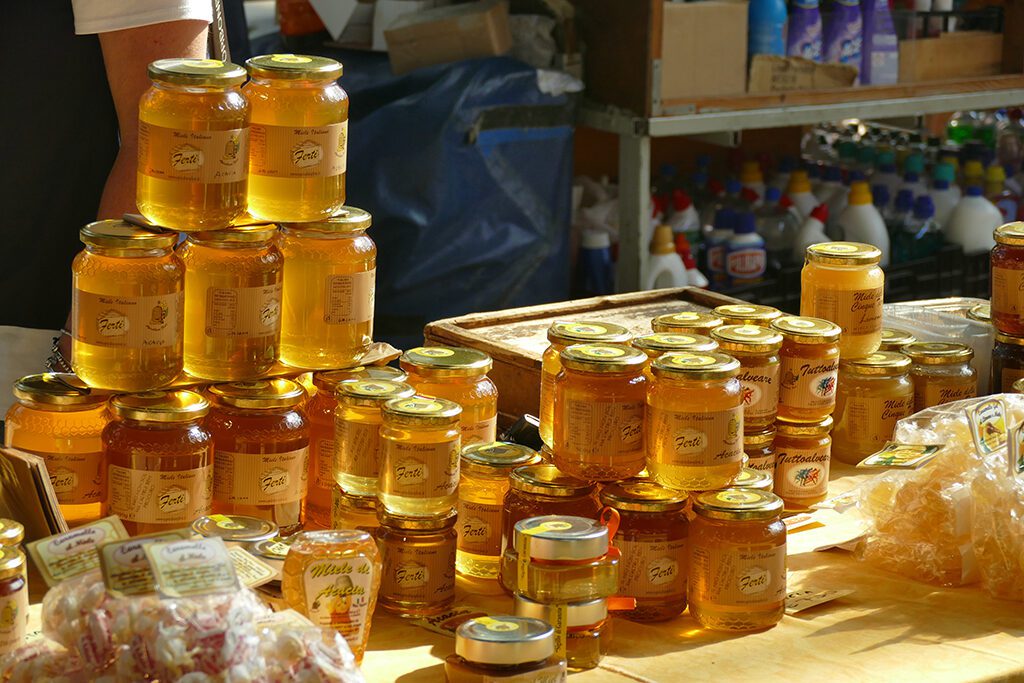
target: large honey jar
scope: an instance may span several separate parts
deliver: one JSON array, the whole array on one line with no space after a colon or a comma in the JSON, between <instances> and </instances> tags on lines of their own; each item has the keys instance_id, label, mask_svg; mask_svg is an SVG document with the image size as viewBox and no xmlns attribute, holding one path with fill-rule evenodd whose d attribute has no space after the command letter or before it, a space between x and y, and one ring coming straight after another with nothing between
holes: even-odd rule
<instances>
[{"instance_id":1,"label":"large honey jar","mask_svg":"<svg viewBox=\"0 0 1024 683\"><path fill-rule=\"evenodd\" d=\"M214 230L226 227L246 210L249 154L249 104L239 88L247 76L243 67L213 59L174 58L157 60L149 65L148 73L152 83L139 102L136 202L141 214L156 225L183 231Z\"/></svg>"},{"instance_id":2,"label":"large honey jar","mask_svg":"<svg viewBox=\"0 0 1024 683\"><path fill-rule=\"evenodd\" d=\"M893 438L896 422L914 413L914 386L909 376L911 360L902 353L879 351L859 359L845 359L841 362L833 434L833 455L837 460L855 465L868 456L878 451Z\"/></svg>"},{"instance_id":3,"label":"large honey jar","mask_svg":"<svg viewBox=\"0 0 1024 683\"><path fill-rule=\"evenodd\" d=\"M91 387L129 392L153 389L167 385L180 374L183 366L183 311L184 266L172 250L178 238L175 233L145 230L117 220L93 222L80 230L80 238L86 247L73 261L72 326L71 363L76 375Z\"/></svg>"},{"instance_id":4,"label":"large honey jar","mask_svg":"<svg viewBox=\"0 0 1024 683\"><path fill-rule=\"evenodd\" d=\"M335 445L333 469L333 479L348 494L363 496L372 496L377 494L381 465L381 429L383 422L382 407L388 400L412 397L415 392L413 387L403 382L387 380L364 380L354 379L340 382L336 390L337 408L335 414Z\"/></svg>"},{"instance_id":5,"label":"large honey jar","mask_svg":"<svg viewBox=\"0 0 1024 683\"><path fill-rule=\"evenodd\" d=\"M783 335L783 344L780 351L780 387L778 417L794 421L816 422L831 414L834 410L839 364L839 340L842 332L839 326L829 321L816 318L785 316L772 322L772 328Z\"/></svg>"},{"instance_id":6,"label":"large honey jar","mask_svg":"<svg viewBox=\"0 0 1024 683\"><path fill-rule=\"evenodd\" d=\"M759 431L772 425L776 417L778 408L780 361L778 353L784 339L779 333L771 329L751 324L738 325L724 325L712 331L712 338L718 342L721 351L734 357L740 362L741 368L738 377L741 383L745 431Z\"/></svg>"}]
</instances>

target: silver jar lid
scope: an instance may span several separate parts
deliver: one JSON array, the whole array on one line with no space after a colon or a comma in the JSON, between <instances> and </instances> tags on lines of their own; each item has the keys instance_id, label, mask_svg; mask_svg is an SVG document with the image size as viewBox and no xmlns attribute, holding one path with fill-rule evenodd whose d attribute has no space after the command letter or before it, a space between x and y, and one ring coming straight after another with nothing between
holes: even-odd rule
<instances>
[{"instance_id":1,"label":"silver jar lid","mask_svg":"<svg viewBox=\"0 0 1024 683\"><path fill-rule=\"evenodd\" d=\"M476 663L496 665L513 665L546 660L555 653L554 629L547 623L537 619L513 616L488 616L468 620L457 628L455 640L455 653L467 660Z\"/></svg>"},{"instance_id":2,"label":"silver jar lid","mask_svg":"<svg viewBox=\"0 0 1024 683\"><path fill-rule=\"evenodd\" d=\"M609 545L608 528L591 519L573 516L550 515L523 519L514 525L514 547L518 550L527 546L529 557L533 559L552 560L586 560L600 557L606 554Z\"/></svg>"},{"instance_id":3,"label":"silver jar lid","mask_svg":"<svg viewBox=\"0 0 1024 683\"><path fill-rule=\"evenodd\" d=\"M565 612L565 628L571 628L593 626L605 620L608 615L607 598L599 598L593 600L564 604ZM560 605L556 604L547 604L535 601L520 595L515 595L515 611L517 616L528 617L542 620L554 625L558 620L557 615Z\"/></svg>"}]
</instances>

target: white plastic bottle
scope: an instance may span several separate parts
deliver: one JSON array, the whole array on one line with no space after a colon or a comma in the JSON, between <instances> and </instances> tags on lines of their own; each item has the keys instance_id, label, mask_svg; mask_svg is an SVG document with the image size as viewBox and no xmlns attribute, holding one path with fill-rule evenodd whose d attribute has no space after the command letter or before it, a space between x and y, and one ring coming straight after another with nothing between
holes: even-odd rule
<instances>
[{"instance_id":1,"label":"white plastic bottle","mask_svg":"<svg viewBox=\"0 0 1024 683\"><path fill-rule=\"evenodd\" d=\"M723 287L727 284L726 263L726 252L728 243L732 236L737 222L737 214L731 208L722 208L716 213L712 230L705 232L704 239L706 259L706 274L715 287Z\"/></svg>"},{"instance_id":2,"label":"white plastic bottle","mask_svg":"<svg viewBox=\"0 0 1024 683\"><path fill-rule=\"evenodd\" d=\"M939 226L944 228L948 223L953 210L961 198L961 191L953 182L955 175L953 167L947 164L940 163L936 166L933 176L933 186L929 193L932 199L935 209L935 219Z\"/></svg>"},{"instance_id":3,"label":"white plastic bottle","mask_svg":"<svg viewBox=\"0 0 1024 683\"><path fill-rule=\"evenodd\" d=\"M829 203L833 195L837 192L846 192L842 182L842 170L837 166L830 166L825 168L823 175L823 181L817 193L816 193L822 203Z\"/></svg>"},{"instance_id":4,"label":"white plastic bottle","mask_svg":"<svg viewBox=\"0 0 1024 683\"><path fill-rule=\"evenodd\" d=\"M851 184L851 189L847 205L839 217L837 223L842 232L842 239L847 241L871 244L879 248L881 252L881 267L886 267L889 262L891 250L890 240L883 217L873 203L872 194L866 181L856 181Z\"/></svg>"},{"instance_id":5,"label":"white plastic bottle","mask_svg":"<svg viewBox=\"0 0 1024 683\"><path fill-rule=\"evenodd\" d=\"M673 236L672 228L666 224L656 226L650 246L650 253L647 263L647 270L643 284L645 290L682 287L689 285L689 280L684 263L676 251Z\"/></svg>"},{"instance_id":6,"label":"white plastic bottle","mask_svg":"<svg viewBox=\"0 0 1024 683\"><path fill-rule=\"evenodd\" d=\"M994 247L993 231L1003 222L1001 213L995 205L983 196L982 188L978 186L969 186L964 197L960 201L950 215L948 225L942 228L947 241L961 245L965 253L976 253L989 250Z\"/></svg>"},{"instance_id":7,"label":"white plastic bottle","mask_svg":"<svg viewBox=\"0 0 1024 683\"><path fill-rule=\"evenodd\" d=\"M669 220L669 224L675 234L683 234L691 244L698 244L701 236L701 227L699 215L689 195L684 190L678 189L672 192L672 206L673 210Z\"/></svg>"},{"instance_id":8,"label":"white plastic bottle","mask_svg":"<svg viewBox=\"0 0 1024 683\"><path fill-rule=\"evenodd\" d=\"M807 170L797 169L791 173L786 193L801 216L801 220L809 216L813 209L821 203L812 192Z\"/></svg>"},{"instance_id":9,"label":"white plastic bottle","mask_svg":"<svg viewBox=\"0 0 1024 683\"><path fill-rule=\"evenodd\" d=\"M759 282L764 276L767 266L767 257L764 239L756 231L756 219L754 213L744 213L740 217L733 236L728 242L726 261L726 271L731 285L738 286Z\"/></svg>"},{"instance_id":10,"label":"white plastic bottle","mask_svg":"<svg viewBox=\"0 0 1024 683\"><path fill-rule=\"evenodd\" d=\"M794 262L799 263L803 261L807 247L817 244L830 241L825 231L825 224L828 218L828 210L827 205L822 204L814 208L803 224L794 242L792 256Z\"/></svg>"},{"instance_id":11,"label":"white plastic bottle","mask_svg":"<svg viewBox=\"0 0 1024 683\"><path fill-rule=\"evenodd\" d=\"M751 204L755 208L761 204L765 194L766 187L760 165L756 160L749 160L743 162L741 167L740 180L742 187L750 190L757 194L757 199Z\"/></svg>"}]
</instances>

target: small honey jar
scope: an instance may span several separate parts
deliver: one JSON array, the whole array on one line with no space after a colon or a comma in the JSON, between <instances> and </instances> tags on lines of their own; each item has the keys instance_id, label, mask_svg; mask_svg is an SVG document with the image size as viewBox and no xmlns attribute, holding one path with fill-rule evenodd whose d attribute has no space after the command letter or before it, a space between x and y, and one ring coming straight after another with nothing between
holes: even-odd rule
<instances>
[{"instance_id":1,"label":"small honey jar","mask_svg":"<svg viewBox=\"0 0 1024 683\"><path fill-rule=\"evenodd\" d=\"M744 433L744 452L747 457L745 466L757 470L767 472L770 476L774 476L775 464L774 442L777 430L772 426L761 431Z\"/></svg>"},{"instance_id":2,"label":"small honey jar","mask_svg":"<svg viewBox=\"0 0 1024 683\"><path fill-rule=\"evenodd\" d=\"M648 382L652 381L653 377L650 370L650 364L658 357L666 353L676 353L687 352L704 353L718 350L718 342L709 337L693 334L655 333L634 338L629 345L644 352L649 357L644 372Z\"/></svg>"},{"instance_id":3,"label":"small honey jar","mask_svg":"<svg viewBox=\"0 0 1024 683\"><path fill-rule=\"evenodd\" d=\"M333 492L331 528L338 529L358 529L374 534L379 525L376 496L358 496L346 493L340 486L336 485Z\"/></svg>"},{"instance_id":4,"label":"small honey jar","mask_svg":"<svg viewBox=\"0 0 1024 683\"><path fill-rule=\"evenodd\" d=\"M775 494L784 500L788 508L805 508L827 498L832 442L830 434L833 424L831 416L820 421L815 423L792 422L781 419L776 423L777 435L775 441L776 466L773 486Z\"/></svg>"},{"instance_id":5,"label":"small honey jar","mask_svg":"<svg viewBox=\"0 0 1024 683\"><path fill-rule=\"evenodd\" d=\"M398 515L381 510L379 514L379 526L376 532L376 539L381 552L383 565L379 599L381 607L398 616L416 618L439 613L449 607L455 600L456 513L453 509L438 515L424 516Z\"/></svg>"},{"instance_id":6,"label":"small honey jar","mask_svg":"<svg viewBox=\"0 0 1024 683\"><path fill-rule=\"evenodd\" d=\"M709 336L712 330L725 323L718 314L693 311L683 311L677 313L662 315L652 319L651 324L653 331L661 333L694 334Z\"/></svg>"},{"instance_id":7,"label":"small honey jar","mask_svg":"<svg viewBox=\"0 0 1024 683\"><path fill-rule=\"evenodd\" d=\"M716 340L722 352L731 355L739 361L741 368L738 376L742 389L745 431L757 431L770 426L776 418L778 407L780 362L779 353L783 340L780 334L768 328L750 324L721 326L712 331L712 338Z\"/></svg>"},{"instance_id":8,"label":"small honey jar","mask_svg":"<svg viewBox=\"0 0 1024 683\"><path fill-rule=\"evenodd\" d=\"M892 328L883 328L881 332L881 340L879 348L880 351L897 352L901 352L903 347L918 340L911 332Z\"/></svg>"},{"instance_id":9,"label":"small honey jar","mask_svg":"<svg viewBox=\"0 0 1024 683\"><path fill-rule=\"evenodd\" d=\"M610 647L612 634L612 625L608 611L607 599L603 598L579 602L552 604L538 602L522 596L515 596L515 612L517 616L538 619L551 624L555 631L556 654L565 656L568 668L575 671L592 669L598 666Z\"/></svg>"},{"instance_id":10,"label":"small honey jar","mask_svg":"<svg viewBox=\"0 0 1024 683\"><path fill-rule=\"evenodd\" d=\"M335 416L335 437L334 480L348 493L361 496L372 496L377 492L381 466L381 428L383 423L382 406L391 399L412 397L415 393L413 387L405 383L387 380L366 380L355 379L341 381L337 386L336 395L338 406Z\"/></svg>"},{"instance_id":11,"label":"small honey jar","mask_svg":"<svg viewBox=\"0 0 1024 683\"><path fill-rule=\"evenodd\" d=\"M903 353L878 351L863 358L841 360L836 409L834 415L835 425L833 431L833 455L837 460L855 465L869 455L878 451L893 438L896 422L914 413L914 386L909 377L911 360Z\"/></svg>"},{"instance_id":12,"label":"small honey jar","mask_svg":"<svg viewBox=\"0 0 1024 683\"><path fill-rule=\"evenodd\" d=\"M565 658L556 655L554 629L546 621L531 618L508 616L490 616L467 620L457 628L455 638L455 652L445 659L445 683L491 683L502 680L553 683L565 683L567 670Z\"/></svg>"},{"instance_id":13,"label":"small honey jar","mask_svg":"<svg viewBox=\"0 0 1024 683\"><path fill-rule=\"evenodd\" d=\"M971 365L974 353L971 347L960 343L926 342L915 342L904 347L902 352L911 358L911 379L914 385L914 412L918 412L926 408L975 397L977 393L977 372Z\"/></svg>"},{"instance_id":14,"label":"small honey jar","mask_svg":"<svg viewBox=\"0 0 1024 683\"><path fill-rule=\"evenodd\" d=\"M822 319L792 316L785 316L772 322L772 328L783 335L783 344L780 351L780 388L778 418L794 421L816 422L831 414L834 409L838 377L840 328L834 323Z\"/></svg>"}]
</instances>

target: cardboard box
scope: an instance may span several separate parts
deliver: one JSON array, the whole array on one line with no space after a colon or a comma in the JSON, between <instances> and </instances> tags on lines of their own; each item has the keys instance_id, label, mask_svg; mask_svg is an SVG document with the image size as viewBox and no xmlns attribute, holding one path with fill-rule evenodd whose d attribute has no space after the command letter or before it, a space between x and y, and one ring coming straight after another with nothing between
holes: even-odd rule
<instances>
[{"instance_id":1,"label":"cardboard box","mask_svg":"<svg viewBox=\"0 0 1024 683\"><path fill-rule=\"evenodd\" d=\"M507 53L511 48L512 41L508 23L508 5L501 0L484 0L480 2L443 7L407 15L397 19L384 33L393 72L399 74L430 65L480 57L495 56Z\"/></svg>"},{"instance_id":2,"label":"cardboard box","mask_svg":"<svg viewBox=\"0 0 1024 683\"><path fill-rule=\"evenodd\" d=\"M799 57L785 57L766 55L755 55L751 64L748 92L753 93L818 90L851 87L856 79L858 70L855 66L840 64L826 64L818 63Z\"/></svg>"},{"instance_id":3,"label":"cardboard box","mask_svg":"<svg viewBox=\"0 0 1024 683\"><path fill-rule=\"evenodd\" d=\"M373 16L373 27L372 50L382 52L387 51L387 43L384 36L384 31L389 28L400 18L408 14L421 12L449 3L436 0L376 0Z\"/></svg>"},{"instance_id":4,"label":"cardboard box","mask_svg":"<svg viewBox=\"0 0 1024 683\"><path fill-rule=\"evenodd\" d=\"M899 41L899 83L907 83L992 75L1001 73L1003 64L1003 35L989 32L964 31L942 34L937 38L929 38Z\"/></svg>"},{"instance_id":5,"label":"cardboard box","mask_svg":"<svg viewBox=\"0 0 1024 683\"><path fill-rule=\"evenodd\" d=\"M742 94L746 88L747 36L748 3L725 0L708 0L700 2L674 3L665 2L663 9L663 33L660 78L660 100L668 100L708 96ZM608 36L608 40L615 40L615 36Z\"/></svg>"}]
</instances>

